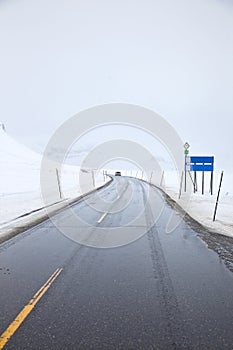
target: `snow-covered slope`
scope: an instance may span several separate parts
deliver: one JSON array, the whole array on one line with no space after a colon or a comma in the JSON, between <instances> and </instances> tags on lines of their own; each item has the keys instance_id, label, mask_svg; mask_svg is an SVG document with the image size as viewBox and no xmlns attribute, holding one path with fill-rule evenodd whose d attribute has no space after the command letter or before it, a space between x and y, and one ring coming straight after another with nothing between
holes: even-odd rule
<instances>
[{"instance_id":1,"label":"snow-covered slope","mask_svg":"<svg viewBox=\"0 0 233 350\"><path fill-rule=\"evenodd\" d=\"M152 177L152 183L161 188L174 200L193 218L204 226L212 230L221 234L233 237L233 174L229 171L224 172L222 185L220 195L217 211L216 219L213 223L213 216L220 179L221 170L214 173L214 192L212 196L209 192L209 188L210 174L206 174L204 195L202 195L201 190L202 183L201 178L201 174L199 174L198 181L198 192L194 193L192 183L190 177L187 178L188 194L185 194L183 188L179 199L179 177L177 173L173 171L165 171L162 183L160 181L161 177Z\"/></svg>"},{"instance_id":2,"label":"snow-covered slope","mask_svg":"<svg viewBox=\"0 0 233 350\"><path fill-rule=\"evenodd\" d=\"M44 203L41 197L40 178L40 171L42 156L32 151L9 136L0 124L0 211L0 226L8 223L18 217L25 214L44 207ZM93 174L95 177L95 187L102 185L106 180L102 174L90 170L86 172L86 183L80 190L78 174L81 168L67 165L62 166L62 174L60 174L60 179L63 197L61 198L74 198L85 192L87 192L93 189ZM49 205L60 199L56 173L54 175L54 185L53 192L57 193L51 193L51 199Z\"/></svg>"},{"instance_id":3,"label":"snow-covered slope","mask_svg":"<svg viewBox=\"0 0 233 350\"><path fill-rule=\"evenodd\" d=\"M13 139L5 132L0 123L0 227L20 216L24 214L45 207L41 198L40 181L40 169L42 156L35 153ZM200 188L198 193L192 194L188 201L183 192L180 199L178 198L179 188L179 180L177 175L173 172L165 171L162 183L161 180L161 173L156 174L154 171L149 178L142 177L145 180L159 186L176 201L195 219L204 225L218 232L226 235L233 236L233 174L226 171L224 175L223 183L217 215L215 223L212 220L219 180L220 172L216 172L215 181L214 196L209 195L206 182L206 191L204 197L200 193ZM81 191L79 183L79 175L80 168L64 164L61 175L60 173L63 198L73 198L79 195L103 184L107 179L103 177L102 173L98 173L93 170L85 170L86 181ZM141 178L143 172L139 171L121 169L123 175ZM56 196L51 196L51 204L60 199L59 198L56 174L54 174L54 191L56 191ZM108 173L114 173L114 170L109 170ZM93 174L95 179L93 184Z\"/></svg>"},{"instance_id":4,"label":"snow-covered slope","mask_svg":"<svg viewBox=\"0 0 233 350\"><path fill-rule=\"evenodd\" d=\"M41 158L41 156L26 148L24 145L20 144L12 138L0 127L0 209L1 207L0 216L0 224L6 222L31 210L38 208L42 206L40 195L39 180L39 173Z\"/></svg>"},{"instance_id":5,"label":"snow-covered slope","mask_svg":"<svg viewBox=\"0 0 233 350\"><path fill-rule=\"evenodd\" d=\"M39 189L39 173L41 158L41 156L35 153L23 145L19 143L12 138L0 127L0 166L1 170L0 175L0 197L6 196L31 192ZM1 217L2 215L2 209L1 211Z\"/></svg>"}]
</instances>

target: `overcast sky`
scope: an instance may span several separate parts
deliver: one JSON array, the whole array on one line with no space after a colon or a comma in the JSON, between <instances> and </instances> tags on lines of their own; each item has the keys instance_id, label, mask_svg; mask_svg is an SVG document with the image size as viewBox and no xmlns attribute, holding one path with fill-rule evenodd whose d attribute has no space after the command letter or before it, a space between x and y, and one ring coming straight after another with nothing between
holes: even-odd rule
<instances>
[{"instance_id":1,"label":"overcast sky","mask_svg":"<svg viewBox=\"0 0 233 350\"><path fill-rule=\"evenodd\" d=\"M229 0L97 0L0 0L0 120L4 122L9 133L32 148L37 148L38 142L44 145L58 126L71 116L86 108L105 103L120 102L135 104L150 108L160 114L171 123L183 139L189 141L195 154L215 154L223 165L233 164L233 30L233 1Z\"/></svg>"}]
</instances>

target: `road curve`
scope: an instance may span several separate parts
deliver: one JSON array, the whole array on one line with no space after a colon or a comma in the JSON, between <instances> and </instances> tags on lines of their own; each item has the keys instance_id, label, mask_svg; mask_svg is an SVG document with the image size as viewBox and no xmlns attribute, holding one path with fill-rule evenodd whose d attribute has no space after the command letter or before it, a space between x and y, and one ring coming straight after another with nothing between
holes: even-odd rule
<instances>
[{"instance_id":1,"label":"road curve","mask_svg":"<svg viewBox=\"0 0 233 350\"><path fill-rule=\"evenodd\" d=\"M164 200L158 190L139 180L125 177L116 177L112 183L98 192L88 196L87 201L80 201L72 206L72 211L65 209L54 217L53 221L49 220L0 245L0 341L6 340L3 349L64 349L223 349L232 349L233 339L233 275L214 251L210 250L188 223L180 218L180 224L170 234L166 233L167 220L173 215L180 216Z\"/></svg>"}]
</instances>

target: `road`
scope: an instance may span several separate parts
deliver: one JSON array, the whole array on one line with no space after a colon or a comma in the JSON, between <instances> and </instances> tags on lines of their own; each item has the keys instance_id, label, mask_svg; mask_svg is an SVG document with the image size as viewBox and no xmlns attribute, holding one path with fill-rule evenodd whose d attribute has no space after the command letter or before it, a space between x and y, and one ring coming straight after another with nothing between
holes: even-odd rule
<instances>
[{"instance_id":1,"label":"road","mask_svg":"<svg viewBox=\"0 0 233 350\"><path fill-rule=\"evenodd\" d=\"M71 211L66 209L57 214L52 221L48 220L0 245L0 335L0 348L21 350L30 349L209 349L233 349L233 275L215 252L208 248L186 221L167 204L158 190L139 180L125 177L116 177L110 185L89 196L86 201L80 201L72 206ZM170 233L166 233L166 225L172 214L180 220L180 224Z\"/></svg>"}]
</instances>

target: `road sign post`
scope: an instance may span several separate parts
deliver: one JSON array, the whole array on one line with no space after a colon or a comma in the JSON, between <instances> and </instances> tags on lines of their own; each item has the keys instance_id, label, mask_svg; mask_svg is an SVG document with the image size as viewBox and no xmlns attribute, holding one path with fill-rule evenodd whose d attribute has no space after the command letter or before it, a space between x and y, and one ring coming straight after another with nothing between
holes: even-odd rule
<instances>
[{"instance_id":1,"label":"road sign post","mask_svg":"<svg viewBox=\"0 0 233 350\"><path fill-rule=\"evenodd\" d=\"M185 148L184 152L185 158L185 172L184 176L185 174L184 185L184 190L186 193L187 189L187 157L189 153L189 150L188 150L190 146L187 141L184 145L184 150Z\"/></svg>"},{"instance_id":2,"label":"road sign post","mask_svg":"<svg viewBox=\"0 0 233 350\"><path fill-rule=\"evenodd\" d=\"M194 175L194 192L197 192L198 188L197 187L197 175L195 170Z\"/></svg>"},{"instance_id":3,"label":"road sign post","mask_svg":"<svg viewBox=\"0 0 233 350\"><path fill-rule=\"evenodd\" d=\"M202 195L204 195L204 171L202 171Z\"/></svg>"},{"instance_id":4,"label":"road sign post","mask_svg":"<svg viewBox=\"0 0 233 350\"><path fill-rule=\"evenodd\" d=\"M194 192L198 191L197 190L197 183L196 172L202 172L202 195L204 195L205 176L205 172L211 172L210 184L210 188L211 196L213 193L213 180L214 160L214 156L188 156L188 151L189 150L185 149L185 192L186 190L186 172L188 171L191 178L192 179L190 172L193 171L194 173L194 181L192 180L194 188Z\"/></svg>"},{"instance_id":5,"label":"road sign post","mask_svg":"<svg viewBox=\"0 0 233 350\"><path fill-rule=\"evenodd\" d=\"M210 192L212 196L213 194L213 171L211 171L211 175L210 186Z\"/></svg>"},{"instance_id":6,"label":"road sign post","mask_svg":"<svg viewBox=\"0 0 233 350\"><path fill-rule=\"evenodd\" d=\"M184 171L182 171L181 176L180 183L179 196L179 200L181 197L182 187L183 181L183 177Z\"/></svg>"}]
</instances>

